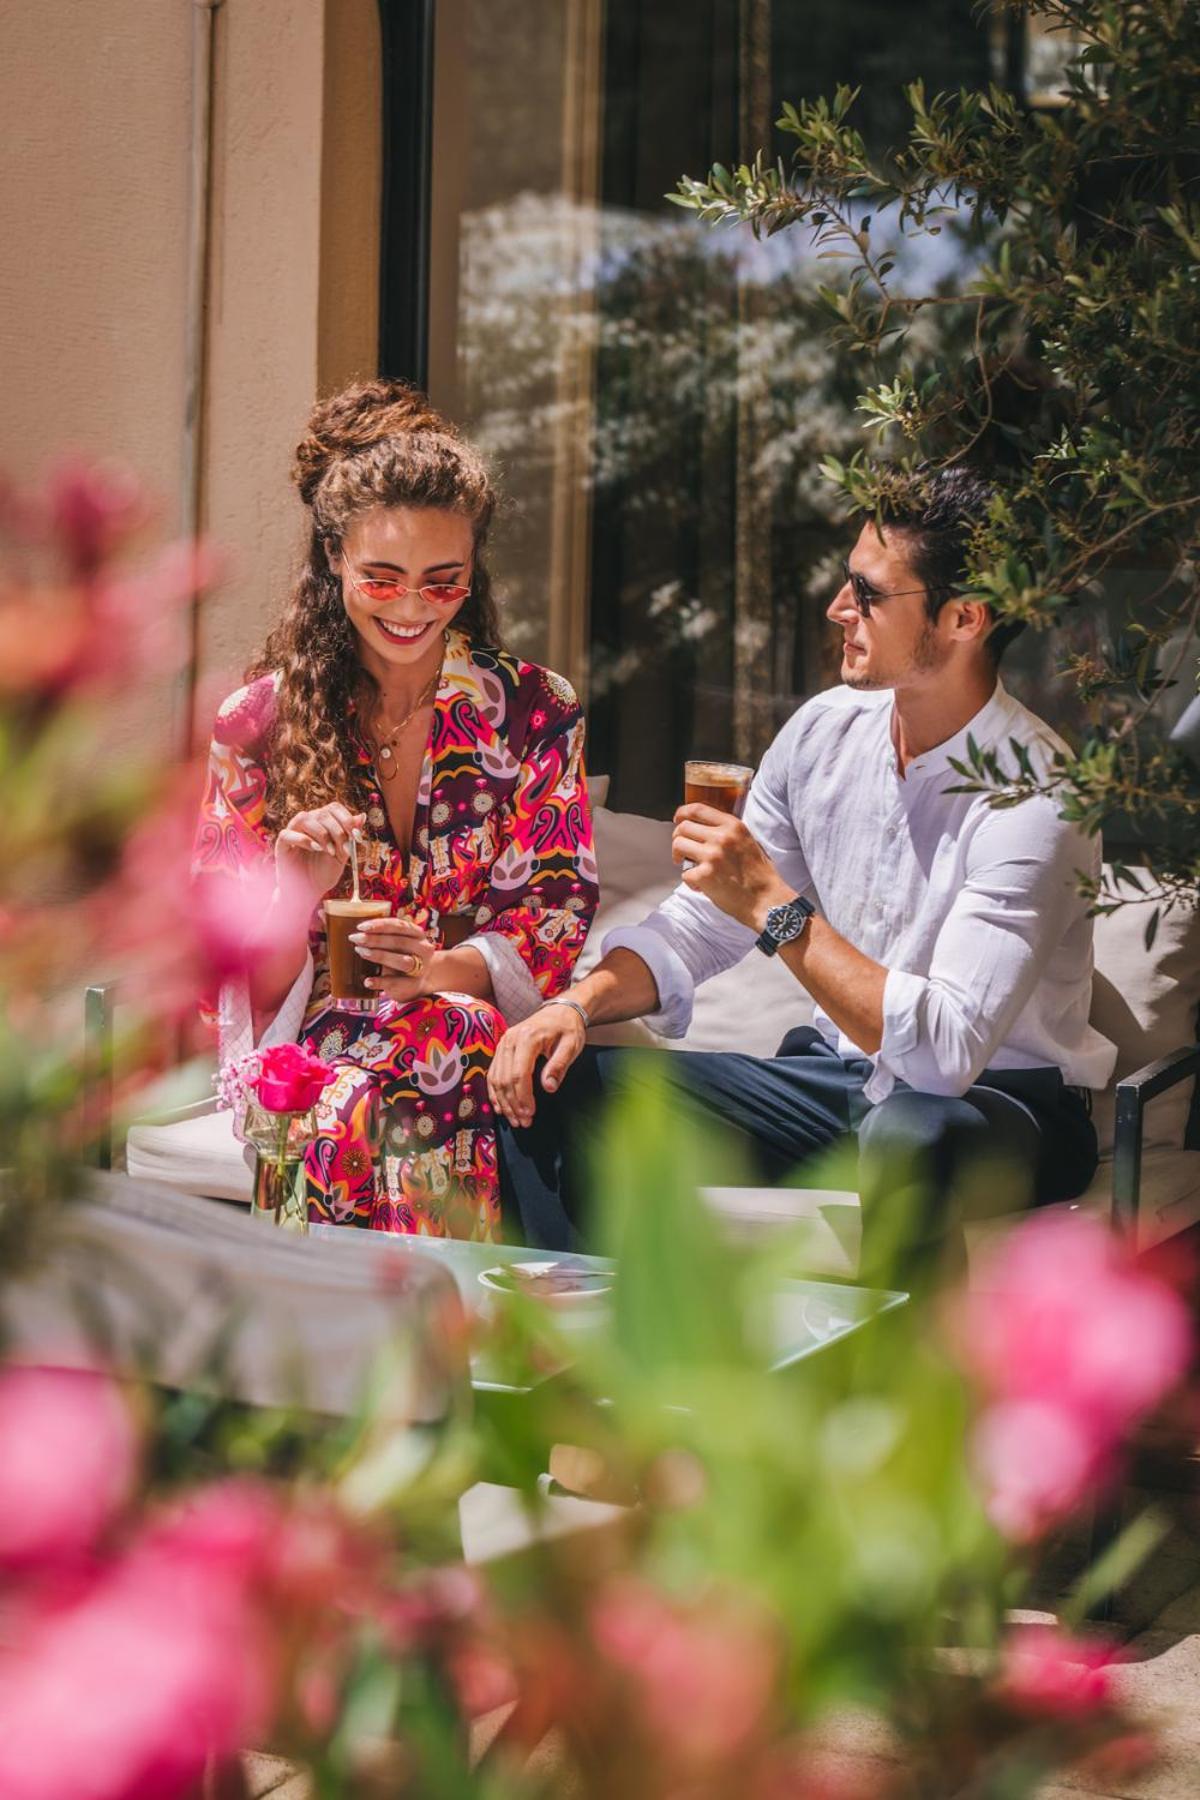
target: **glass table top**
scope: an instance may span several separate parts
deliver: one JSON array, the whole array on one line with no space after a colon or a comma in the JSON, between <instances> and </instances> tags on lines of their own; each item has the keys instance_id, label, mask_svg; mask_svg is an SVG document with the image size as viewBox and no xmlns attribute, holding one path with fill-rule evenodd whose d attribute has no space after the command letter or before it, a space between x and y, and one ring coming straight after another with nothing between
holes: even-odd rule
<instances>
[{"instance_id":1,"label":"glass table top","mask_svg":"<svg viewBox=\"0 0 1200 1800\"><path fill-rule=\"evenodd\" d=\"M810 1279L782 1277L775 1290L771 1327L774 1355L770 1368L780 1370L794 1366L906 1303L907 1294ZM334 1225L311 1225L309 1237L370 1242L372 1254L427 1257L441 1264L454 1277L467 1313L474 1318L487 1317L504 1298L479 1279L487 1272L521 1263L547 1264L598 1273L611 1271L613 1265L607 1259L498 1244L354 1231ZM555 1326L566 1336L594 1331L605 1315L604 1295L554 1305ZM512 1392L528 1391L531 1385L500 1379L485 1348L473 1357L472 1376L475 1387Z\"/></svg>"}]
</instances>

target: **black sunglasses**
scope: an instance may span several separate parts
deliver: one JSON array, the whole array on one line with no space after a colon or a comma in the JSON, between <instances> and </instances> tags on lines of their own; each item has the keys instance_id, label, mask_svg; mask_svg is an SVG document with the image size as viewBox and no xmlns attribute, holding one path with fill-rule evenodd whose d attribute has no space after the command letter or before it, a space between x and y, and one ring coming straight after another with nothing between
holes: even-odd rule
<instances>
[{"instance_id":1,"label":"black sunglasses","mask_svg":"<svg viewBox=\"0 0 1200 1800\"><path fill-rule=\"evenodd\" d=\"M849 585L857 610L863 619L869 618L872 604L885 599L926 592L925 588L910 590L894 590L886 593L875 590L860 573L852 570L847 561L842 561L842 568L844 580L843 585Z\"/></svg>"}]
</instances>

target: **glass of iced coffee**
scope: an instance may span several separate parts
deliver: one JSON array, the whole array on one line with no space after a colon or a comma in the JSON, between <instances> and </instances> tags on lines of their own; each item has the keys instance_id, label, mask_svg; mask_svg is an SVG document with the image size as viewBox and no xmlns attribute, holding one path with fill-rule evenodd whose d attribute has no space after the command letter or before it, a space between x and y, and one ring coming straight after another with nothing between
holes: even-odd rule
<instances>
[{"instance_id":1,"label":"glass of iced coffee","mask_svg":"<svg viewBox=\"0 0 1200 1800\"><path fill-rule=\"evenodd\" d=\"M703 804L741 818L754 771L746 766L710 760L688 760L685 765L685 787L684 798L686 804Z\"/></svg>"},{"instance_id":2,"label":"glass of iced coffee","mask_svg":"<svg viewBox=\"0 0 1200 1800\"><path fill-rule=\"evenodd\" d=\"M372 1012L381 1001L365 987L366 977L379 973L378 966L359 955L350 937L365 920L390 916L392 909L389 901L348 897L326 899L323 907L326 927L331 1001L345 1011Z\"/></svg>"}]
</instances>

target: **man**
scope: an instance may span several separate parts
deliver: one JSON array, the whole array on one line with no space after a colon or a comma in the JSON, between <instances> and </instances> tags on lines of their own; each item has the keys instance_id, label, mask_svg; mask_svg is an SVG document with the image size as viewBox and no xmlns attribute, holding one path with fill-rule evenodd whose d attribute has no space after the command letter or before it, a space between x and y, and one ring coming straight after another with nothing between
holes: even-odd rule
<instances>
[{"instance_id":1,"label":"man","mask_svg":"<svg viewBox=\"0 0 1200 1800\"><path fill-rule=\"evenodd\" d=\"M750 955L777 955L817 1004L815 1027L790 1032L774 1058L684 1052L656 1058L685 1105L698 1105L739 1132L765 1179L779 1178L828 1145L857 1138L865 1219L878 1233L898 1171L917 1162L936 1209L914 1228L917 1251L938 1240L946 1199L976 1157L998 1158L1024 1172L1032 1199L1069 1199L1087 1187L1098 1158L1086 1091L1107 1083L1116 1053L1089 1025L1093 935L1077 874L1095 871L1099 852L1042 794L998 810L983 795L952 792L971 739L1012 766L1014 739L1042 774L1061 742L1003 690L996 668L1011 627L963 590L971 536L986 516L992 489L975 471L957 466L915 478L859 536L828 617L843 630L841 685L802 705L767 751L740 822L701 804L676 812L672 854L683 870L680 888L637 928L610 933L595 971L504 1036L489 1077L500 1126L502 1190L530 1239L554 1247L587 1240L571 1149L582 1116L633 1069L626 1051L584 1049L587 1026L641 1016L666 1037L687 1032L695 985Z\"/></svg>"}]
</instances>

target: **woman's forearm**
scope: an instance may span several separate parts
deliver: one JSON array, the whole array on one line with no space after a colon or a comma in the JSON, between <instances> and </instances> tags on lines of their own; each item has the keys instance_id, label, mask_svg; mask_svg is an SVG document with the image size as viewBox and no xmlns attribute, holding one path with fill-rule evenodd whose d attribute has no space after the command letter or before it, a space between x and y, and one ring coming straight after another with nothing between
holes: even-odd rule
<instances>
[{"instance_id":1,"label":"woman's forearm","mask_svg":"<svg viewBox=\"0 0 1200 1800\"><path fill-rule=\"evenodd\" d=\"M459 948L440 950L430 960L426 983L429 992L458 992L489 1000L495 998L490 970L482 954L476 949L464 946Z\"/></svg>"}]
</instances>

